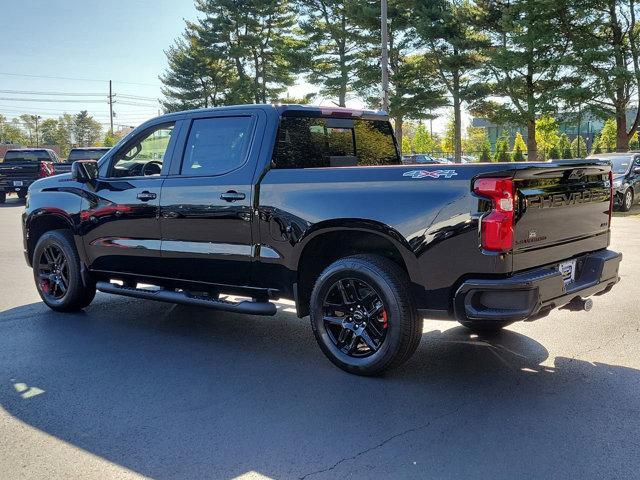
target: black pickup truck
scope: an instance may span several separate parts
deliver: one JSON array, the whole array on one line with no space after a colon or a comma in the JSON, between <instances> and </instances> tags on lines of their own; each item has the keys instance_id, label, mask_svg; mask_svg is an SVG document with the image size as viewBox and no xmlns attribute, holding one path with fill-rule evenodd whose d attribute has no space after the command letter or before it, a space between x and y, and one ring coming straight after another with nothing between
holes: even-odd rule
<instances>
[{"instance_id":1,"label":"black pickup truck","mask_svg":"<svg viewBox=\"0 0 640 480\"><path fill-rule=\"evenodd\" d=\"M419 345L423 318L449 318L475 330L497 330L516 321L538 319L557 307L588 311L592 296L605 293L617 283L621 254L608 250L612 202L610 164L599 160L540 163L500 163L457 165L402 165L391 125L383 113L291 105L251 105L182 112L159 117L138 127L99 161L74 162L72 173L41 180L32 185L23 219L25 258L33 268L36 287L44 302L55 311L72 311L88 306L97 290L114 294L258 315L276 314L275 299L294 299L299 318L309 315L320 348L334 364L347 371L365 375L378 374L407 360Z\"/></svg>"},{"instance_id":2,"label":"black pickup truck","mask_svg":"<svg viewBox=\"0 0 640 480\"><path fill-rule=\"evenodd\" d=\"M13 149L7 151L0 163L0 203L5 203L7 193L16 193L19 198L25 198L27 194L28 188L36 179L47 177L55 174L55 165L61 161L58 156L53 150L47 149Z\"/></svg>"}]
</instances>

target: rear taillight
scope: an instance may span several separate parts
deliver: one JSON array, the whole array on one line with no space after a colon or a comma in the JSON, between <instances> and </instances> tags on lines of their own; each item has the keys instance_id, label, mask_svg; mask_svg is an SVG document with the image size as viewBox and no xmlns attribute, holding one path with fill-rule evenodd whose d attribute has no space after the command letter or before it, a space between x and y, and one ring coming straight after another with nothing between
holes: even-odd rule
<instances>
[{"instance_id":1,"label":"rear taillight","mask_svg":"<svg viewBox=\"0 0 640 480\"><path fill-rule=\"evenodd\" d=\"M40 163L39 177L42 178L54 175L54 166L52 162L42 161Z\"/></svg>"},{"instance_id":2,"label":"rear taillight","mask_svg":"<svg viewBox=\"0 0 640 480\"><path fill-rule=\"evenodd\" d=\"M511 250L513 246L514 214L514 188L512 179L500 178L484 178L474 181L474 192L478 195L486 198L490 200L492 204L491 211L483 216L481 220L481 244L482 248L489 251L502 252L506 252Z\"/></svg>"},{"instance_id":3,"label":"rear taillight","mask_svg":"<svg viewBox=\"0 0 640 480\"><path fill-rule=\"evenodd\" d=\"M611 225L611 222L613 210L614 202L614 193L613 178L613 174L611 170L608 175L609 180L610 192L609 218L608 226L610 229Z\"/></svg>"}]
</instances>

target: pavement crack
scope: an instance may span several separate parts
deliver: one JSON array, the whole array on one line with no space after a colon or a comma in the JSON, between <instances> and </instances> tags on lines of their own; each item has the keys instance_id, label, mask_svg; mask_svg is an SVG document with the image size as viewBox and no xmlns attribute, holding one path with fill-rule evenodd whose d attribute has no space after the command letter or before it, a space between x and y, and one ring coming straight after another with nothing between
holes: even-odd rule
<instances>
[{"instance_id":1,"label":"pavement crack","mask_svg":"<svg viewBox=\"0 0 640 480\"><path fill-rule=\"evenodd\" d=\"M458 412L467 405L467 403L463 403L453 410L444 413L431 418L429 421L421 425L407 429L388 437L377 444L348 457L344 457L330 466L322 469L307 473L299 477L299 480L305 480L310 477L316 475L332 471L340 465L345 462L357 459L359 457L382 447L388 443L398 438L427 428L432 425L432 423L443 418L454 414Z\"/></svg>"}]
</instances>

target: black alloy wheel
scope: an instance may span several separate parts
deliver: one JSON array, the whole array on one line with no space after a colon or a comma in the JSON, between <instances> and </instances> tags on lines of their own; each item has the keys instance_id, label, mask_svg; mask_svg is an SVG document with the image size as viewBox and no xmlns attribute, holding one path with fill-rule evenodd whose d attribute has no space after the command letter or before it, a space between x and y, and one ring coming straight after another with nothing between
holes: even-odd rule
<instances>
[{"instance_id":1,"label":"black alloy wheel","mask_svg":"<svg viewBox=\"0 0 640 480\"><path fill-rule=\"evenodd\" d=\"M407 273L395 261L376 255L360 254L345 257L335 261L320 274L311 293L310 318L315 338L322 351L333 364L350 373L369 376L381 374L400 365L410 358L419 344L422 332L422 320L417 314Z\"/></svg>"},{"instance_id":2,"label":"black alloy wheel","mask_svg":"<svg viewBox=\"0 0 640 480\"><path fill-rule=\"evenodd\" d=\"M54 244L49 244L42 252L37 264L40 291L50 300L59 301L66 295L69 287L69 262L62 249L58 246Z\"/></svg>"},{"instance_id":3,"label":"black alloy wheel","mask_svg":"<svg viewBox=\"0 0 640 480\"><path fill-rule=\"evenodd\" d=\"M386 309L380 296L371 285L364 281L352 278L339 279L328 291L323 302L323 321L329 337L336 347L345 354L355 358L370 356L379 350L385 340L388 327L388 319Z\"/></svg>"},{"instance_id":4,"label":"black alloy wheel","mask_svg":"<svg viewBox=\"0 0 640 480\"><path fill-rule=\"evenodd\" d=\"M74 241L72 233L67 230L54 230L46 232L39 238L35 247L32 259L34 280L39 294L46 305L53 310L61 312L72 312L80 310L88 306L96 295L95 281L87 274L83 279L81 262Z\"/></svg>"}]
</instances>

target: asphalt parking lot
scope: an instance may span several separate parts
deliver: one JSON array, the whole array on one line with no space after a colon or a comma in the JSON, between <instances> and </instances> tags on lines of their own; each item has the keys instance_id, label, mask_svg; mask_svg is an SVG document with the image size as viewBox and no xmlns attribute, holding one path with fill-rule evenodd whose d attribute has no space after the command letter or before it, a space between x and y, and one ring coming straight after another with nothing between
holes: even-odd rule
<instances>
[{"instance_id":1,"label":"asphalt parking lot","mask_svg":"<svg viewBox=\"0 0 640 480\"><path fill-rule=\"evenodd\" d=\"M608 296L596 297L591 313L557 312L538 322L514 325L500 336L476 337L455 323L427 321L421 346L408 364L382 378L360 378L343 373L328 362L316 346L308 321L300 321L286 304L274 318L256 318L102 295L82 314L55 314L40 303L22 254L20 216L23 206L13 197L0 207L0 479L102 478L213 479L447 478L639 478L640 464L640 212L614 218L612 248L624 252L620 283Z\"/></svg>"}]
</instances>

